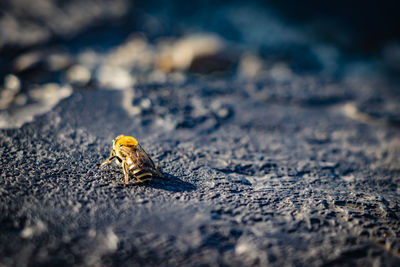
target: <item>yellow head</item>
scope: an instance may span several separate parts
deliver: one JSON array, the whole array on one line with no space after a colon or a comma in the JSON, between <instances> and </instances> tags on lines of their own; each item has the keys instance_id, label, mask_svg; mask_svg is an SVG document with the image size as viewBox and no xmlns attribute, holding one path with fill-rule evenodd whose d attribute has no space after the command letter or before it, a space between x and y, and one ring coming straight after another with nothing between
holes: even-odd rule
<instances>
[{"instance_id":1,"label":"yellow head","mask_svg":"<svg viewBox=\"0 0 400 267\"><path fill-rule=\"evenodd\" d=\"M124 147L136 148L138 144L137 140L134 137L121 135L117 137L115 138L117 139L113 140L113 149L116 150L121 146Z\"/></svg>"}]
</instances>

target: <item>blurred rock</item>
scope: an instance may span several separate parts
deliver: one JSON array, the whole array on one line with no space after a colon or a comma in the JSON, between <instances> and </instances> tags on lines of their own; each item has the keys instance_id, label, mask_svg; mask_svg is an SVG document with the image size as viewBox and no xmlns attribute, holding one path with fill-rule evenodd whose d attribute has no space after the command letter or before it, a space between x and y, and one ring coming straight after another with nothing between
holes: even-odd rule
<instances>
[{"instance_id":1,"label":"blurred rock","mask_svg":"<svg viewBox=\"0 0 400 267\"><path fill-rule=\"evenodd\" d=\"M166 82L168 77L165 72L159 70L155 70L151 72L150 72L148 76L144 79L149 83L162 84Z\"/></svg>"},{"instance_id":2,"label":"blurred rock","mask_svg":"<svg viewBox=\"0 0 400 267\"><path fill-rule=\"evenodd\" d=\"M47 226L41 220L37 220L31 225L26 225L22 231L21 230L20 236L24 239L29 239L35 236L37 236L41 234L47 230Z\"/></svg>"},{"instance_id":3,"label":"blurred rock","mask_svg":"<svg viewBox=\"0 0 400 267\"><path fill-rule=\"evenodd\" d=\"M2 110L7 109L12 102L14 98L15 93L11 91L6 89L4 89L0 91L0 109Z\"/></svg>"},{"instance_id":4,"label":"blurred rock","mask_svg":"<svg viewBox=\"0 0 400 267\"><path fill-rule=\"evenodd\" d=\"M75 65L73 66L67 70L66 74L66 78L68 82L72 85L78 86L81 87L85 86L90 82L91 78L91 72L85 67L81 65Z\"/></svg>"},{"instance_id":5,"label":"blurred rock","mask_svg":"<svg viewBox=\"0 0 400 267\"><path fill-rule=\"evenodd\" d=\"M136 80L130 73L129 71L124 68L120 67L115 67L105 65L107 66L102 66L99 70L96 76L99 83L100 87L108 89L113 89L122 90L131 87L135 84Z\"/></svg>"},{"instance_id":6,"label":"blurred rock","mask_svg":"<svg viewBox=\"0 0 400 267\"><path fill-rule=\"evenodd\" d=\"M238 68L238 74L242 77L251 79L256 77L262 71L263 67L264 64L262 59L255 55L246 53L244 54L243 54L240 60Z\"/></svg>"},{"instance_id":7,"label":"blurred rock","mask_svg":"<svg viewBox=\"0 0 400 267\"><path fill-rule=\"evenodd\" d=\"M71 95L72 91L72 89L70 86L66 86L62 87L58 84L56 83L48 83L43 85L42 85L35 88L29 91L29 96L34 100L48 105L53 106L58 103L61 99L65 98Z\"/></svg>"},{"instance_id":8,"label":"blurred rock","mask_svg":"<svg viewBox=\"0 0 400 267\"><path fill-rule=\"evenodd\" d=\"M59 71L65 69L70 66L73 62L73 59L71 55L67 53L63 52L56 52L49 54L47 57L47 61L48 67L50 71Z\"/></svg>"},{"instance_id":9,"label":"blurred rock","mask_svg":"<svg viewBox=\"0 0 400 267\"><path fill-rule=\"evenodd\" d=\"M33 120L35 116L48 112L63 99L71 95L73 89L69 86L61 86L55 83L49 83L39 86L37 86L29 91L29 97L23 93L16 96L14 101L17 106L11 108L7 105L6 110L0 112L0 128L19 128L25 123Z\"/></svg>"},{"instance_id":10,"label":"blurred rock","mask_svg":"<svg viewBox=\"0 0 400 267\"><path fill-rule=\"evenodd\" d=\"M393 96L390 98L387 96L379 96L375 97L371 97L362 101L358 102L357 107L358 111L365 116L366 114L369 118L368 122L372 119L376 119L382 121L395 125L400 126L400 98Z\"/></svg>"},{"instance_id":11,"label":"blurred rock","mask_svg":"<svg viewBox=\"0 0 400 267\"><path fill-rule=\"evenodd\" d=\"M100 55L93 50L89 49L82 52L77 55L77 60L78 64L82 65L91 70L95 69L100 63L101 59L101 55Z\"/></svg>"},{"instance_id":12,"label":"blurred rock","mask_svg":"<svg viewBox=\"0 0 400 267\"><path fill-rule=\"evenodd\" d=\"M5 45L26 47L38 43L46 41L51 35L50 31L46 28L41 26L34 23L30 23L25 21L19 20L13 14L9 14L5 13L0 19L0 49L2 49ZM24 15L21 16L24 17Z\"/></svg>"},{"instance_id":13,"label":"blurred rock","mask_svg":"<svg viewBox=\"0 0 400 267\"><path fill-rule=\"evenodd\" d=\"M180 72L171 72L173 73L169 73L168 78L169 81L176 84L180 84L185 82L187 77L186 76L184 73Z\"/></svg>"},{"instance_id":14,"label":"blurred rock","mask_svg":"<svg viewBox=\"0 0 400 267\"><path fill-rule=\"evenodd\" d=\"M157 65L161 70L168 72L176 70L188 70L193 72L208 73L230 70L236 59L233 53L229 52L225 43L219 36L207 33L195 34L185 36L172 43L167 42L161 45L161 50Z\"/></svg>"},{"instance_id":15,"label":"blurred rock","mask_svg":"<svg viewBox=\"0 0 400 267\"><path fill-rule=\"evenodd\" d=\"M234 68L236 65L236 55L232 54L219 53L214 55L204 55L195 57L189 67L189 71L194 73L209 74L223 74Z\"/></svg>"},{"instance_id":16,"label":"blurred rock","mask_svg":"<svg viewBox=\"0 0 400 267\"><path fill-rule=\"evenodd\" d=\"M4 1L3 6L6 7L3 11L4 16L0 20L0 50L3 46L26 47L44 43L53 37L63 37L72 36L82 31L88 27L102 21L111 21L117 18L121 18L127 11L129 7L129 2L124 0L117 0L113 1L105 0L88 0L64 2L60 5L59 1L49 0L39 0L35 1L23 0L17 1Z\"/></svg>"},{"instance_id":17,"label":"blurred rock","mask_svg":"<svg viewBox=\"0 0 400 267\"><path fill-rule=\"evenodd\" d=\"M4 79L4 85L0 92L0 110L2 110L6 109L10 106L14 99L14 98L19 92L21 88L21 83L18 77L14 75L10 74L8 74Z\"/></svg>"},{"instance_id":18,"label":"blurred rock","mask_svg":"<svg viewBox=\"0 0 400 267\"><path fill-rule=\"evenodd\" d=\"M134 104L133 102L135 98L135 93L134 89L130 88L127 89L123 91L123 96L122 105L128 115L133 116L135 116L141 114L142 110L141 110L140 106Z\"/></svg>"},{"instance_id":19,"label":"blurred rock","mask_svg":"<svg viewBox=\"0 0 400 267\"><path fill-rule=\"evenodd\" d=\"M292 72L290 68L284 63L278 63L274 65L273 65L270 70L270 75L273 79L281 82L286 81L288 81L292 79Z\"/></svg>"},{"instance_id":20,"label":"blurred rock","mask_svg":"<svg viewBox=\"0 0 400 267\"><path fill-rule=\"evenodd\" d=\"M233 115L233 108L229 105L224 104L219 100L215 100L211 102L208 108L213 112L218 119L223 120L227 119Z\"/></svg>"},{"instance_id":21,"label":"blurred rock","mask_svg":"<svg viewBox=\"0 0 400 267\"><path fill-rule=\"evenodd\" d=\"M18 77L14 75L10 74L6 76L4 80L4 87L7 89L17 93L20 91L21 87L21 83Z\"/></svg>"},{"instance_id":22,"label":"blurred rock","mask_svg":"<svg viewBox=\"0 0 400 267\"><path fill-rule=\"evenodd\" d=\"M32 52L25 53L19 56L14 60L14 64L13 69L17 72L23 72L28 70L41 63L43 59L43 55L41 51L30 51Z\"/></svg>"},{"instance_id":23,"label":"blurred rock","mask_svg":"<svg viewBox=\"0 0 400 267\"><path fill-rule=\"evenodd\" d=\"M142 98L144 99L141 99L140 103L140 107L144 110L146 110L150 109L152 104L150 99L146 98Z\"/></svg>"},{"instance_id":24,"label":"blurred rock","mask_svg":"<svg viewBox=\"0 0 400 267\"><path fill-rule=\"evenodd\" d=\"M123 68L129 70L135 69L140 70L147 70L152 68L154 64L154 59L155 55L151 48L148 44L146 39L140 35L138 36L134 36L129 39L116 48L108 54L103 64L111 66Z\"/></svg>"},{"instance_id":25,"label":"blurred rock","mask_svg":"<svg viewBox=\"0 0 400 267\"><path fill-rule=\"evenodd\" d=\"M74 61L72 57L69 53L61 51L57 48L48 48L50 49L33 50L25 53L19 56L14 60L13 65L13 70L18 74L22 76L25 75L29 78L29 74L34 74L30 76L37 76L40 72L39 76L47 77L50 72L58 72L63 70L70 66ZM40 77L36 78L40 81Z\"/></svg>"},{"instance_id":26,"label":"blurred rock","mask_svg":"<svg viewBox=\"0 0 400 267\"><path fill-rule=\"evenodd\" d=\"M24 94L18 94L15 98L14 100L15 104L19 106L23 106L27 103L28 99L26 95Z\"/></svg>"}]
</instances>

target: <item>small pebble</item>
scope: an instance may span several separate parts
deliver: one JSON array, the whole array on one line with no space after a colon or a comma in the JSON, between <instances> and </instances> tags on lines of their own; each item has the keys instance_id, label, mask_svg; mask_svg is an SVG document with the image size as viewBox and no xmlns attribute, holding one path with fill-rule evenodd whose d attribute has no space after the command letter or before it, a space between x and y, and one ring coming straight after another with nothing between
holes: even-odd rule
<instances>
[{"instance_id":1,"label":"small pebble","mask_svg":"<svg viewBox=\"0 0 400 267\"><path fill-rule=\"evenodd\" d=\"M228 117L230 112L228 108L222 108L217 111L217 115L218 117L223 119Z\"/></svg>"},{"instance_id":2,"label":"small pebble","mask_svg":"<svg viewBox=\"0 0 400 267\"><path fill-rule=\"evenodd\" d=\"M215 55L222 51L224 47L224 43L218 36L211 34L192 34L178 40L174 43L172 45L169 43L161 47L161 53L160 53L158 65L160 69L167 72L177 70L183 70L188 69L196 58L207 56Z\"/></svg>"},{"instance_id":3,"label":"small pebble","mask_svg":"<svg viewBox=\"0 0 400 267\"><path fill-rule=\"evenodd\" d=\"M136 81L134 77L130 74L128 70L120 67L104 66L99 70L97 77L98 80L101 86L108 89L114 89L121 90L132 87L135 83Z\"/></svg>"},{"instance_id":4,"label":"small pebble","mask_svg":"<svg viewBox=\"0 0 400 267\"><path fill-rule=\"evenodd\" d=\"M287 81L291 79L292 77L292 72L290 68L284 63L278 63L273 66L270 71L270 74L272 78L278 81Z\"/></svg>"},{"instance_id":5,"label":"small pebble","mask_svg":"<svg viewBox=\"0 0 400 267\"><path fill-rule=\"evenodd\" d=\"M49 105L54 105L60 101L60 100L69 96L72 92L72 88L69 86L65 86L61 87L56 83L48 83L34 89L30 90L29 95L32 99Z\"/></svg>"},{"instance_id":6,"label":"small pebble","mask_svg":"<svg viewBox=\"0 0 400 267\"><path fill-rule=\"evenodd\" d=\"M99 64L100 58L98 54L95 51L91 50L87 50L83 52L82 52L77 56L77 60L80 66L81 65L82 65L91 70L92 70Z\"/></svg>"},{"instance_id":7,"label":"small pebble","mask_svg":"<svg viewBox=\"0 0 400 267\"><path fill-rule=\"evenodd\" d=\"M151 100L147 98L145 98L141 100L140 105L143 109L149 109L151 106Z\"/></svg>"},{"instance_id":8,"label":"small pebble","mask_svg":"<svg viewBox=\"0 0 400 267\"><path fill-rule=\"evenodd\" d=\"M14 67L15 71L19 72L24 71L30 68L39 63L42 59L42 53L38 51L33 51L35 52L30 52L20 55L22 56L17 57L15 61L14 62Z\"/></svg>"},{"instance_id":9,"label":"small pebble","mask_svg":"<svg viewBox=\"0 0 400 267\"><path fill-rule=\"evenodd\" d=\"M68 70L66 74L67 81L73 85L80 86L84 86L88 84L91 79L91 73L88 68L85 67L81 65L75 65L68 69Z\"/></svg>"},{"instance_id":10,"label":"small pebble","mask_svg":"<svg viewBox=\"0 0 400 267\"><path fill-rule=\"evenodd\" d=\"M26 104L28 99L27 100L27 96L24 94L20 94L16 96L14 100L15 104L20 105L18 106L22 106Z\"/></svg>"},{"instance_id":11,"label":"small pebble","mask_svg":"<svg viewBox=\"0 0 400 267\"><path fill-rule=\"evenodd\" d=\"M4 79L4 86L5 88L15 92L16 93L20 91L21 87L21 83L18 77L12 74L8 74Z\"/></svg>"},{"instance_id":12,"label":"small pebble","mask_svg":"<svg viewBox=\"0 0 400 267\"><path fill-rule=\"evenodd\" d=\"M50 71L59 71L65 69L69 66L71 65L72 59L70 55L66 53L52 53L54 54L50 54L47 58L47 63Z\"/></svg>"},{"instance_id":13,"label":"small pebble","mask_svg":"<svg viewBox=\"0 0 400 267\"><path fill-rule=\"evenodd\" d=\"M263 61L258 57L254 55L250 54L245 54L241 59L238 67L238 71L239 75L245 78L253 78L257 76L259 74L263 67Z\"/></svg>"}]
</instances>

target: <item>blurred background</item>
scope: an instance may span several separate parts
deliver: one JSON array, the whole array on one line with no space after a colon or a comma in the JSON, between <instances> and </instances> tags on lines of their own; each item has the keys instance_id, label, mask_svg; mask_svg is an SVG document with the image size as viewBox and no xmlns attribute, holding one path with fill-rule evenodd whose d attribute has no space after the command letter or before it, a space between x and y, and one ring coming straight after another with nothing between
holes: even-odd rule
<instances>
[{"instance_id":1,"label":"blurred background","mask_svg":"<svg viewBox=\"0 0 400 267\"><path fill-rule=\"evenodd\" d=\"M125 90L137 85L158 84L179 84L199 78L218 79L244 84L265 84L272 80L279 83L302 81L307 77L321 81L329 80L339 86L326 89L323 94L337 94L337 89L350 99L357 98L357 110L378 118L383 118L396 125L400 124L399 76L400 70L400 26L396 1L326 1L308 0L299 2L294 0L272 1L183 1L78 0L74 1L50 0L3 0L0 4L0 128L15 128L52 108L62 99L70 95L76 90ZM319 91L318 86L307 91L289 88L282 92L274 92L277 98L301 98L310 90ZM129 113L141 113L140 109L132 108ZM149 104L141 103L144 108Z\"/></svg>"}]
</instances>

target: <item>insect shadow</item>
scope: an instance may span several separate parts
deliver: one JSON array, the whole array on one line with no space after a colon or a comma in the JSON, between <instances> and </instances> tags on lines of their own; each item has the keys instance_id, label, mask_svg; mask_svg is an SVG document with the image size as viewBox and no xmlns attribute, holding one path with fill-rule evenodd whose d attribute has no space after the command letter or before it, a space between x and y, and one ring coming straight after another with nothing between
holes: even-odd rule
<instances>
[{"instance_id":1,"label":"insect shadow","mask_svg":"<svg viewBox=\"0 0 400 267\"><path fill-rule=\"evenodd\" d=\"M143 183L135 182L131 182L131 183L127 185L127 187L136 186L140 186L149 187L157 189L160 189L172 192L187 192L191 191L196 190L197 187L193 184L182 180L173 175L165 173L162 173L164 177L165 178L155 178L148 182Z\"/></svg>"}]
</instances>

